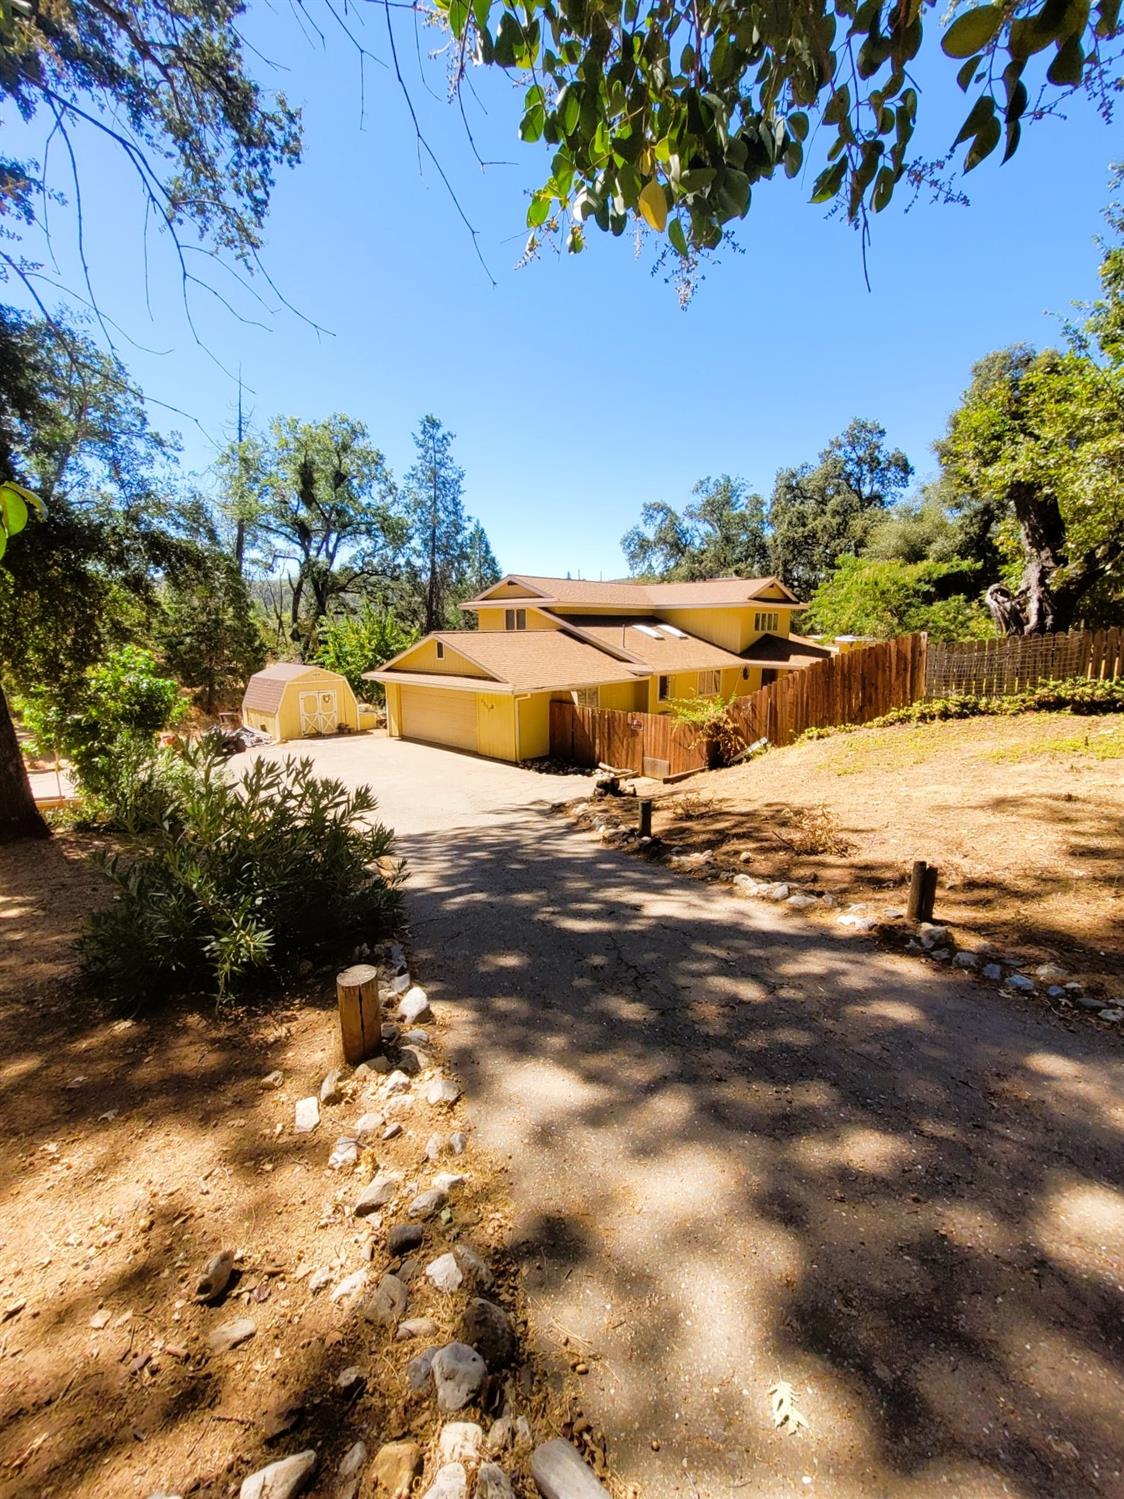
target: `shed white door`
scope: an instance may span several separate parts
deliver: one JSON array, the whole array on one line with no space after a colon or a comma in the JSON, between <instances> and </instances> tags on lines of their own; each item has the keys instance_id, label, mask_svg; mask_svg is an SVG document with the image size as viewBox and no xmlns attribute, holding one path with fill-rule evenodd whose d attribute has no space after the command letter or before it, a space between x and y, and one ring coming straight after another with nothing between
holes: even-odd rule
<instances>
[{"instance_id":1,"label":"shed white door","mask_svg":"<svg viewBox=\"0 0 1124 1499\"><path fill-rule=\"evenodd\" d=\"M301 735L334 734L339 722L337 695L333 689L323 691L300 691L299 696L300 728Z\"/></svg>"},{"instance_id":2,"label":"shed white door","mask_svg":"<svg viewBox=\"0 0 1124 1499\"><path fill-rule=\"evenodd\" d=\"M435 688L403 686L401 690L402 737L477 752L477 727L476 696L474 692Z\"/></svg>"}]
</instances>

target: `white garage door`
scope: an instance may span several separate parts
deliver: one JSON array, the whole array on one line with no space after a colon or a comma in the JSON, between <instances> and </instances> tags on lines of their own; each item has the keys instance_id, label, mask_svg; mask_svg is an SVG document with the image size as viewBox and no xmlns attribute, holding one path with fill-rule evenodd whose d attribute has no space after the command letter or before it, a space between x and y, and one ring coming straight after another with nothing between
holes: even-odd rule
<instances>
[{"instance_id":1,"label":"white garage door","mask_svg":"<svg viewBox=\"0 0 1124 1499\"><path fill-rule=\"evenodd\" d=\"M444 745L475 752L477 748L476 694L472 692L422 687L402 686L401 693L402 734L406 738Z\"/></svg>"}]
</instances>

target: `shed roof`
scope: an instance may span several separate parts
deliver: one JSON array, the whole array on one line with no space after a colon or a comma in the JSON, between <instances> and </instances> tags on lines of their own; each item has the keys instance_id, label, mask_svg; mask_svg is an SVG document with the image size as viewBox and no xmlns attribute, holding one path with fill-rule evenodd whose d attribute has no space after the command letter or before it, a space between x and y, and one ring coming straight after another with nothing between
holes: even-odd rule
<instances>
[{"instance_id":1,"label":"shed roof","mask_svg":"<svg viewBox=\"0 0 1124 1499\"><path fill-rule=\"evenodd\" d=\"M280 707L286 684L311 672L323 673L325 669L304 663L275 663L254 674L247 683L242 706L266 713L276 713Z\"/></svg>"}]
</instances>

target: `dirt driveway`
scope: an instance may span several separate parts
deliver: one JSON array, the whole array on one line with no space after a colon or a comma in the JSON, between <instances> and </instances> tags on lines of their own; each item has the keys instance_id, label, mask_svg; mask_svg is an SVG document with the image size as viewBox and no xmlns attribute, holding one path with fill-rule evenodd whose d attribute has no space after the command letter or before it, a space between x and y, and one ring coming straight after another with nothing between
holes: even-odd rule
<instances>
[{"instance_id":1,"label":"dirt driveway","mask_svg":"<svg viewBox=\"0 0 1124 1499\"><path fill-rule=\"evenodd\" d=\"M1124 1050L1117 1039L1068 1026L1047 1011L878 950L868 941L745 902L601 847L535 806L573 794L567 782L420 746L371 740L326 742L314 751L326 771L374 784L410 864L413 937L435 996L460 1006L451 1036L481 1137L510 1156L521 1254L541 1337L588 1366L586 1412L606 1427L617 1471L650 1498L740 1499L744 1496L1052 1496L1124 1495ZM773 1428L769 1391L783 1381L808 1425L794 1433Z\"/></svg>"}]
</instances>

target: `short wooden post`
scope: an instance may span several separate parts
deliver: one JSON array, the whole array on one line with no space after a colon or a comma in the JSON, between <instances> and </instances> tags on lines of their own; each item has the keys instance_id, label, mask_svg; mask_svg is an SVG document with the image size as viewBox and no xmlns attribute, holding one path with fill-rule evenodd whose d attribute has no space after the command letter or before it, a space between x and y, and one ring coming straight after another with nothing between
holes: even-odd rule
<instances>
[{"instance_id":1,"label":"short wooden post","mask_svg":"<svg viewBox=\"0 0 1124 1499\"><path fill-rule=\"evenodd\" d=\"M916 861L912 867L910 887L907 910L908 919L915 922L922 921L931 921L933 916L938 875L938 867L928 865L926 861Z\"/></svg>"},{"instance_id":2,"label":"short wooden post","mask_svg":"<svg viewBox=\"0 0 1124 1499\"><path fill-rule=\"evenodd\" d=\"M652 830L652 817L653 803L651 798L641 798L639 802L639 836L651 838Z\"/></svg>"},{"instance_id":3,"label":"short wooden post","mask_svg":"<svg viewBox=\"0 0 1124 1499\"><path fill-rule=\"evenodd\" d=\"M907 916L909 920L915 922L925 919L923 915L924 905L925 879L927 868L925 861L915 861L912 867L910 887L907 908Z\"/></svg>"},{"instance_id":4,"label":"short wooden post","mask_svg":"<svg viewBox=\"0 0 1124 1499\"><path fill-rule=\"evenodd\" d=\"M381 1021L378 986L378 969L374 965L362 963L350 967L337 975L336 984L343 1054L346 1062L354 1067L376 1052L381 1044Z\"/></svg>"},{"instance_id":5,"label":"short wooden post","mask_svg":"<svg viewBox=\"0 0 1124 1499\"><path fill-rule=\"evenodd\" d=\"M926 864L922 902L923 920L928 921L933 921L938 874L938 867Z\"/></svg>"}]
</instances>

